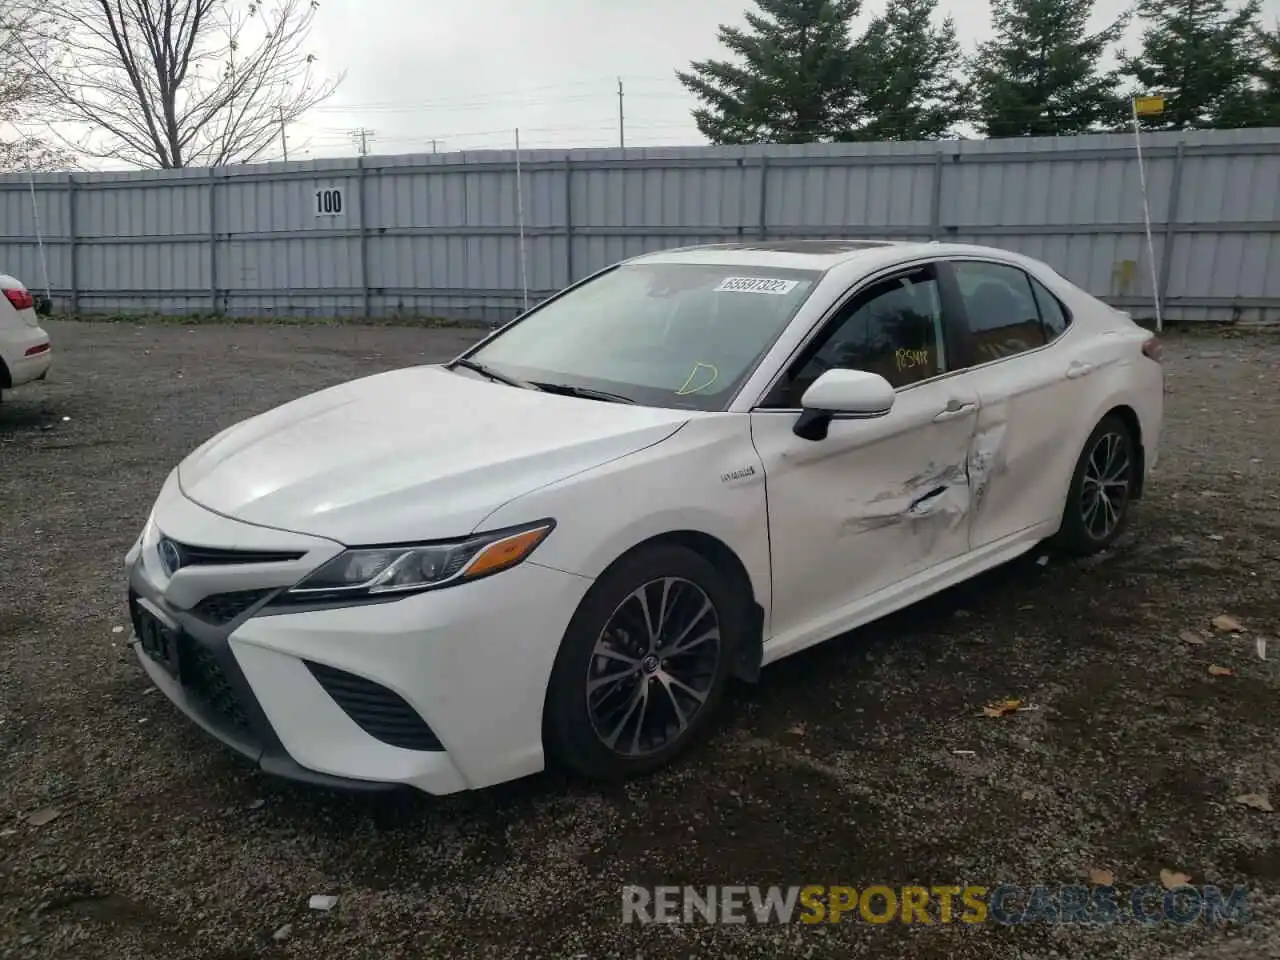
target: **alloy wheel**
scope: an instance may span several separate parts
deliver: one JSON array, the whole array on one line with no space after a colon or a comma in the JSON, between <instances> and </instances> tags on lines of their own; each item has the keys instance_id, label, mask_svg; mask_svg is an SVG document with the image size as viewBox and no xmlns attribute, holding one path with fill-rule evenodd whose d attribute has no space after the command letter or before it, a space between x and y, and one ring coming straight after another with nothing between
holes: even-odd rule
<instances>
[{"instance_id":1,"label":"alloy wheel","mask_svg":"<svg viewBox=\"0 0 1280 960\"><path fill-rule=\"evenodd\" d=\"M640 758L659 752L683 737L704 705L712 689L722 650L719 614L706 592L693 581L674 576L649 581L628 594L613 612L595 643L586 676L586 706L593 730L603 745L620 756Z\"/></svg>"},{"instance_id":2,"label":"alloy wheel","mask_svg":"<svg viewBox=\"0 0 1280 960\"><path fill-rule=\"evenodd\" d=\"M1082 482L1080 501L1081 518L1087 534L1097 542L1106 539L1118 526L1128 502L1130 490L1131 461L1127 437L1117 432L1106 432L1098 438L1089 454Z\"/></svg>"}]
</instances>

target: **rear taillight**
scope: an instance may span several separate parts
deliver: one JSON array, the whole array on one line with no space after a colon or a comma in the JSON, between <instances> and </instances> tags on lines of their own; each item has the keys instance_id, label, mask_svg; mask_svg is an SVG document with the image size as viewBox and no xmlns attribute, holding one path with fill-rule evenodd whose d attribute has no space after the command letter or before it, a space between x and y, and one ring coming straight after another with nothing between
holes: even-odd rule
<instances>
[{"instance_id":1,"label":"rear taillight","mask_svg":"<svg viewBox=\"0 0 1280 960\"><path fill-rule=\"evenodd\" d=\"M34 305L34 299L31 293L24 289L5 289L4 294L11 304L17 310L33 309Z\"/></svg>"},{"instance_id":2,"label":"rear taillight","mask_svg":"<svg viewBox=\"0 0 1280 960\"><path fill-rule=\"evenodd\" d=\"M1155 362L1160 363L1162 359L1163 348L1158 338L1154 334L1142 343L1142 353L1147 357Z\"/></svg>"}]
</instances>

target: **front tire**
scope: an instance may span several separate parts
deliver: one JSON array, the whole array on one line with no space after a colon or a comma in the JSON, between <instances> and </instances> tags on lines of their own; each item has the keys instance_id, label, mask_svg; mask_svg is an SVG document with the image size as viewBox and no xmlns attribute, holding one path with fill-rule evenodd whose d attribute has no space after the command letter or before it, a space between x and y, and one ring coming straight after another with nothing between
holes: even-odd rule
<instances>
[{"instance_id":1,"label":"front tire","mask_svg":"<svg viewBox=\"0 0 1280 960\"><path fill-rule=\"evenodd\" d=\"M1106 550L1123 531L1128 522L1130 505L1138 478L1139 463L1135 440L1128 425L1117 416L1107 415L1095 428L1085 445L1074 471L1056 544L1065 553L1075 556L1087 556Z\"/></svg>"},{"instance_id":2,"label":"front tire","mask_svg":"<svg viewBox=\"0 0 1280 960\"><path fill-rule=\"evenodd\" d=\"M618 562L594 584L572 619L557 656L548 691L545 730L548 752L554 759L590 780L610 781L650 772L668 763L694 743L713 718L723 698L735 650L746 626L745 603L715 566L695 552L676 544L650 546Z\"/></svg>"}]
</instances>

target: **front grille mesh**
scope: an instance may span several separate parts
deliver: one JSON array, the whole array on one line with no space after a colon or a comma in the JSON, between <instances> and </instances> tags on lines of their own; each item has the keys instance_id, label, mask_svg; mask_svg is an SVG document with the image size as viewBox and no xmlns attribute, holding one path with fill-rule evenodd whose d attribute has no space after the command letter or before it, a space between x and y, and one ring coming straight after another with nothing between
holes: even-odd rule
<instances>
[{"instance_id":1,"label":"front grille mesh","mask_svg":"<svg viewBox=\"0 0 1280 960\"><path fill-rule=\"evenodd\" d=\"M372 681L326 665L304 661L309 670L325 690L352 720L372 737L393 746L420 751L443 751L442 744L420 715L398 694Z\"/></svg>"},{"instance_id":2,"label":"front grille mesh","mask_svg":"<svg viewBox=\"0 0 1280 960\"><path fill-rule=\"evenodd\" d=\"M194 615L208 623L215 625L225 625L268 596L273 590L262 589L224 593L212 595L201 600L192 609Z\"/></svg>"},{"instance_id":3,"label":"front grille mesh","mask_svg":"<svg viewBox=\"0 0 1280 960\"><path fill-rule=\"evenodd\" d=\"M184 686L209 708L235 727L244 730L249 728L247 715L229 680L218 664L213 654L196 642L187 646L184 668Z\"/></svg>"}]
</instances>

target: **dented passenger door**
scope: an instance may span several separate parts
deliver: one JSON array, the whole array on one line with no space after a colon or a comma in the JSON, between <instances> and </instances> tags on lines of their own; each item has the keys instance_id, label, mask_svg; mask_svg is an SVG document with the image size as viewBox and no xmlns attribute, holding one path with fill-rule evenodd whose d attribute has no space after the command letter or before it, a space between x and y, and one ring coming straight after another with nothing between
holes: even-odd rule
<instances>
[{"instance_id":1,"label":"dented passenger door","mask_svg":"<svg viewBox=\"0 0 1280 960\"><path fill-rule=\"evenodd\" d=\"M824 441L807 441L792 433L796 415L764 411L752 413L752 436L765 471L773 581L772 632L776 638L812 627L822 633L827 624L852 615L867 597L940 563L960 556L969 550L969 489L966 464L978 417L978 395L962 383L963 377L931 382L899 392L892 412L878 420L834 420Z\"/></svg>"},{"instance_id":2,"label":"dented passenger door","mask_svg":"<svg viewBox=\"0 0 1280 960\"><path fill-rule=\"evenodd\" d=\"M876 603L875 594L969 551L969 489L967 465L981 405L972 375L945 375L947 334L936 274L930 264L890 277L852 295L788 369L751 415L752 438L765 471L773 589L770 642L790 651L832 635ZM874 419L833 419L823 440L805 439L794 432L804 391L825 369L858 369L881 374L897 389L891 411Z\"/></svg>"}]
</instances>

